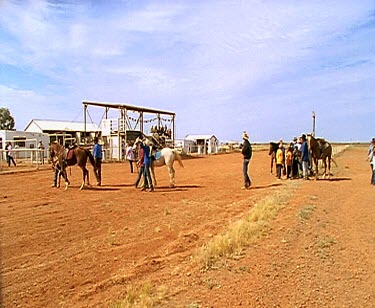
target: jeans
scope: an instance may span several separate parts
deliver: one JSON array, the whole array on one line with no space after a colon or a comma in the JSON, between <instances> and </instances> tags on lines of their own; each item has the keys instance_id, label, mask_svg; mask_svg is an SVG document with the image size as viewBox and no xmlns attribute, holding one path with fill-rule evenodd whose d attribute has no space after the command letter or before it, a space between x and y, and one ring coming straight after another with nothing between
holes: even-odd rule
<instances>
[{"instance_id":1,"label":"jeans","mask_svg":"<svg viewBox=\"0 0 375 308\"><path fill-rule=\"evenodd\" d=\"M135 183L135 187L138 187L140 181L142 177L143 174L144 176L144 168L145 170L144 166L140 166L138 175L137 179ZM148 188L147 186L144 188Z\"/></svg>"},{"instance_id":2,"label":"jeans","mask_svg":"<svg viewBox=\"0 0 375 308\"><path fill-rule=\"evenodd\" d=\"M95 165L97 173L96 176L98 183L101 184L101 178L102 174L101 172L102 158L95 158Z\"/></svg>"},{"instance_id":3,"label":"jeans","mask_svg":"<svg viewBox=\"0 0 375 308\"><path fill-rule=\"evenodd\" d=\"M245 187L249 187L251 185L251 181L248 173L248 168L250 161L250 159L244 159L243 164L243 169L244 181L244 185Z\"/></svg>"},{"instance_id":4,"label":"jeans","mask_svg":"<svg viewBox=\"0 0 375 308\"><path fill-rule=\"evenodd\" d=\"M293 160L292 171L292 177L295 178L299 178L300 176L300 171L299 173L300 168L300 164L298 160Z\"/></svg>"},{"instance_id":5,"label":"jeans","mask_svg":"<svg viewBox=\"0 0 375 308\"><path fill-rule=\"evenodd\" d=\"M150 170L150 166L149 164L145 164L144 169L144 183L143 188L145 188L150 187L148 188L153 189L153 185Z\"/></svg>"},{"instance_id":6,"label":"jeans","mask_svg":"<svg viewBox=\"0 0 375 308\"><path fill-rule=\"evenodd\" d=\"M130 172L133 173L133 160L128 160L130 165Z\"/></svg>"},{"instance_id":7,"label":"jeans","mask_svg":"<svg viewBox=\"0 0 375 308\"><path fill-rule=\"evenodd\" d=\"M307 161L302 161L302 166L303 174L304 178L307 178L308 176L309 166L309 162Z\"/></svg>"},{"instance_id":8,"label":"jeans","mask_svg":"<svg viewBox=\"0 0 375 308\"><path fill-rule=\"evenodd\" d=\"M9 168L11 164L11 161L15 167L16 165L15 161L13 157L9 155L6 155L6 157L7 163Z\"/></svg>"},{"instance_id":9,"label":"jeans","mask_svg":"<svg viewBox=\"0 0 375 308\"><path fill-rule=\"evenodd\" d=\"M276 166L277 174L277 178L280 179L281 179L282 172L283 166L282 164L277 164Z\"/></svg>"},{"instance_id":10,"label":"jeans","mask_svg":"<svg viewBox=\"0 0 375 308\"><path fill-rule=\"evenodd\" d=\"M293 177L292 174L292 165L287 165L286 168L286 175L288 179Z\"/></svg>"},{"instance_id":11,"label":"jeans","mask_svg":"<svg viewBox=\"0 0 375 308\"><path fill-rule=\"evenodd\" d=\"M60 184L60 181L58 178L62 176L65 181L69 183L67 176L67 174L62 171L60 165L58 164L56 164L54 172L54 185L56 188L58 184ZM57 181L59 180L59 182Z\"/></svg>"}]
</instances>

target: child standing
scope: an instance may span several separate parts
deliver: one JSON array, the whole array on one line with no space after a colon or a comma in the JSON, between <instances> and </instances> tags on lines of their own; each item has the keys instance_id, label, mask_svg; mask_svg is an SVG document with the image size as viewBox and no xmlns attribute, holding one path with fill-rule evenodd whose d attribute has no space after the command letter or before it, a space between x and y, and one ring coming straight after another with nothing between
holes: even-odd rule
<instances>
[{"instance_id":1,"label":"child standing","mask_svg":"<svg viewBox=\"0 0 375 308\"><path fill-rule=\"evenodd\" d=\"M292 174L293 156L293 144L290 144L290 145L287 151L286 156L286 171L287 179L292 179Z\"/></svg>"},{"instance_id":2,"label":"child standing","mask_svg":"<svg viewBox=\"0 0 375 308\"><path fill-rule=\"evenodd\" d=\"M281 180L281 176L283 167L285 163L284 158L284 154L282 148L283 148L283 144L281 142L279 145L279 148L276 153L276 163L277 177L280 181Z\"/></svg>"}]
</instances>

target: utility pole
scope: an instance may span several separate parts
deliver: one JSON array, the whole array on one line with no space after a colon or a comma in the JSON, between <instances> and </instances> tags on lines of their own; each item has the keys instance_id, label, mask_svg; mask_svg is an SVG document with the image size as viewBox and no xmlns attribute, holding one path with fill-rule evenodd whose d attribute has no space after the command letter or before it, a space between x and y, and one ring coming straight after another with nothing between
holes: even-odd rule
<instances>
[{"instance_id":1,"label":"utility pole","mask_svg":"<svg viewBox=\"0 0 375 308\"><path fill-rule=\"evenodd\" d=\"M312 134L315 138L315 122L316 116L314 110L312 113L313 125Z\"/></svg>"}]
</instances>

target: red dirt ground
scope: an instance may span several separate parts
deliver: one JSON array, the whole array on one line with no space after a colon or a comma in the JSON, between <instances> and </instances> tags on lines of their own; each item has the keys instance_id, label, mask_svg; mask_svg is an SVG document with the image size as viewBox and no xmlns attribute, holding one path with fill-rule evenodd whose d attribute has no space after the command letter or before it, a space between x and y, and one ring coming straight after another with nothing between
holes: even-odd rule
<instances>
[{"instance_id":1,"label":"red dirt ground","mask_svg":"<svg viewBox=\"0 0 375 308\"><path fill-rule=\"evenodd\" d=\"M81 171L75 166L70 177L72 185L67 191L51 188L53 173L49 170L0 175L1 302L3 307L109 307L125 298L129 287L150 282L153 289L164 287L165 294L153 302L155 307L375 307L375 297L375 187L370 185L370 168L366 158L367 149L363 147L352 147L335 158L338 166L333 168L334 180L304 181L275 181L275 177L269 174L269 158L266 151L255 152L250 167L253 184L252 190L242 191L242 155L237 153L184 160L185 169L176 164L176 188L168 189L168 175L165 167L157 169L159 184L154 193L142 192L132 187L136 174L130 174L128 163L103 164L103 186L79 191ZM248 214L257 202L279 191L291 188L290 199L272 222L268 234L247 248L244 255L237 260L228 260L225 268L202 271L191 261L200 247L228 228L230 224ZM301 210L311 208L310 216L301 219Z\"/></svg>"}]
</instances>

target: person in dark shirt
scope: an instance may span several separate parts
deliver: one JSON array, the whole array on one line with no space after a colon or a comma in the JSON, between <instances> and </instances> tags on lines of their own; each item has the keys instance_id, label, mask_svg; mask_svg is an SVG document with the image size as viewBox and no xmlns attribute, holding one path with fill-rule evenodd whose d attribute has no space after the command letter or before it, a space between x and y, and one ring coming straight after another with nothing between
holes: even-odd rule
<instances>
[{"instance_id":1,"label":"person in dark shirt","mask_svg":"<svg viewBox=\"0 0 375 308\"><path fill-rule=\"evenodd\" d=\"M244 142L243 143L242 153L243 157L243 169L244 181L244 185L241 189L249 189L251 185L251 182L249 174L249 164L252 157L252 149L251 145L249 141L249 137L246 131L245 130L242 136Z\"/></svg>"},{"instance_id":2,"label":"person in dark shirt","mask_svg":"<svg viewBox=\"0 0 375 308\"><path fill-rule=\"evenodd\" d=\"M141 143L140 144L140 145L144 152L144 184L141 190L141 191L145 191L149 186L149 191L153 193L154 189L153 185L150 171L151 159L150 149L149 145L146 144L146 138L143 138Z\"/></svg>"},{"instance_id":3,"label":"person in dark shirt","mask_svg":"<svg viewBox=\"0 0 375 308\"><path fill-rule=\"evenodd\" d=\"M306 139L306 135L304 133L301 137L302 142L301 149L301 159L302 163L303 177L305 180L309 180L308 175L309 168L308 170L309 162L309 151Z\"/></svg>"}]
</instances>

